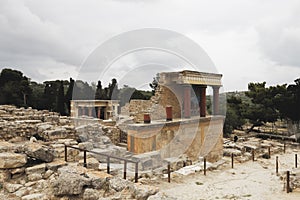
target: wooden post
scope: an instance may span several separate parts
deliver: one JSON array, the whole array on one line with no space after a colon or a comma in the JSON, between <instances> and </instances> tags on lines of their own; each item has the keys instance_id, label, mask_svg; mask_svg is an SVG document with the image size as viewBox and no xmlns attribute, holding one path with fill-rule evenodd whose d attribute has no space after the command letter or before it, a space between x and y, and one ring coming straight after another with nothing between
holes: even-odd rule
<instances>
[{"instance_id":1,"label":"wooden post","mask_svg":"<svg viewBox=\"0 0 300 200\"><path fill-rule=\"evenodd\" d=\"M234 154L232 152L231 157L231 165L233 169L234 167Z\"/></svg>"},{"instance_id":2,"label":"wooden post","mask_svg":"<svg viewBox=\"0 0 300 200\"><path fill-rule=\"evenodd\" d=\"M67 146L65 144L65 160L67 163Z\"/></svg>"},{"instance_id":3,"label":"wooden post","mask_svg":"<svg viewBox=\"0 0 300 200\"><path fill-rule=\"evenodd\" d=\"M252 161L255 161L255 151L256 150L252 149Z\"/></svg>"},{"instance_id":4,"label":"wooden post","mask_svg":"<svg viewBox=\"0 0 300 200\"><path fill-rule=\"evenodd\" d=\"M269 159L271 158L271 152L270 147L268 147L268 151Z\"/></svg>"},{"instance_id":5,"label":"wooden post","mask_svg":"<svg viewBox=\"0 0 300 200\"><path fill-rule=\"evenodd\" d=\"M136 162L135 165L135 181L137 184L138 180L138 162Z\"/></svg>"},{"instance_id":6,"label":"wooden post","mask_svg":"<svg viewBox=\"0 0 300 200\"><path fill-rule=\"evenodd\" d=\"M278 156L276 156L276 175L278 175Z\"/></svg>"},{"instance_id":7,"label":"wooden post","mask_svg":"<svg viewBox=\"0 0 300 200\"><path fill-rule=\"evenodd\" d=\"M286 179L287 183L286 181L286 192L289 193L290 192L290 188L289 184L290 180L290 171L287 171L286 176L287 176Z\"/></svg>"},{"instance_id":8,"label":"wooden post","mask_svg":"<svg viewBox=\"0 0 300 200\"><path fill-rule=\"evenodd\" d=\"M206 177L206 158L204 156L204 174Z\"/></svg>"},{"instance_id":9,"label":"wooden post","mask_svg":"<svg viewBox=\"0 0 300 200\"><path fill-rule=\"evenodd\" d=\"M171 175L170 162L168 162L168 170L167 168L168 174L168 182L170 183L171 178L170 173Z\"/></svg>"},{"instance_id":10,"label":"wooden post","mask_svg":"<svg viewBox=\"0 0 300 200\"><path fill-rule=\"evenodd\" d=\"M286 151L286 143L284 141L284 154Z\"/></svg>"},{"instance_id":11,"label":"wooden post","mask_svg":"<svg viewBox=\"0 0 300 200\"><path fill-rule=\"evenodd\" d=\"M126 159L124 162L124 167L123 178L126 179L127 163Z\"/></svg>"},{"instance_id":12,"label":"wooden post","mask_svg":"<svg viewBox=\"0 0 300 200\"><path fill-rule=\"evenodd\" d=\"M87 167L86 154L86 150L84 150L84 167Z\"/></svg>"},{"instance_id":13,"label":"wooden post","mask_svg":"<svg viewBox=\"0 0 300 200\"><path fill-rule=\"evenodd\" d=\"M297 168L297 154L295 154L295 168Z\"/></svg>"},{"instance_id":14,"label":"wooden post","mask_svg":"<svg viewBox=\"0 0 300 200\"><path fill-rule=\"evenodd\" d=\"M110 174L110 157L108 155L107 160L107 173Z\"/></svg>"}]
</instances>

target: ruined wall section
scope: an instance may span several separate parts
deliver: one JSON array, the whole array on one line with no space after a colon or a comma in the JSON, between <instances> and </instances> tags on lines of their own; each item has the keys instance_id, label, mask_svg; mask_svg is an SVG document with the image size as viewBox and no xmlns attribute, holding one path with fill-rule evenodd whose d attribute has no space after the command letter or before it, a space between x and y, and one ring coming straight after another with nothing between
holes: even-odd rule
<instances>
[{"instance_id":1,"label":"ruined wall section","mask_svg":"<svg viewBox=\"0 0 300 200\"><path fill-rule=\"evenodd\" d=\"M173 118L181 118L183 107L182 109L183 102L182 100L183 94L182 92L183 90L181 85L174 85L176 84L168 86L160 86L156 93L153 99L157 99L157 104L158 104L165 110L166 107L168 106L172 106Z\"/></svg>"},{"instance_id":2,"label":"ruined wall section","mask_svg":"<svg viewBox=\"0 0 300 200\"><path fill-rule=\"evenodd\" d=\"M132 117L135 123L143 123L143 118L145 113L150 113L151 120L166 120L166 113L165 108L168 106L172 106L173 118L181 118L182 104L183 104L182 99L182 95L183 97L182 90L183 92L182 86L178 85L175 85L167 87L165 86L160 86L157 88L154 96L152 96L150 100L132 100L121 108L121 115L128 115Z\"/></svg>"},{"instance_id":3,"label":"ruined wall section","mask_svg":"<svg viewBox=\"0 0 300 200\"><path fill-rule=\"evenodd\" d=\"M102 123L97 119L95 120L91 118L83 119L75 119L65 116L61 116L55 112L51 112L47 110L38 110L30 108L18 108L14 106L8 105L0 105L0 140L15 142L24 141L29 140L33 136L39 139L46 141L54 141L58 139L78 139L78 135L82 134L81 129L82 129L88 133L102 134L109 137L113 144L118 144L120 141L120 130L118 127L108 124ZM91 127L88 130L87 127Z\"/></svg>"},{"instance_id":4,"label":"ruined wall section","mask_svg":"<svg viewBox=\"0 0 300 200\"><path fill-rule=\"evenodd\" d=\"M32 136L38 136L45 139L45 140L52 139L69 137L70 138L75 137L75 131L74 127L71 122L71 119L65 116L61 116L57 113L46 110L38 110L30 108L18 108L14 106L8 105L0 105L0 140L13 140L20 141L28 139Z\"/></svg>"}]
</instances>

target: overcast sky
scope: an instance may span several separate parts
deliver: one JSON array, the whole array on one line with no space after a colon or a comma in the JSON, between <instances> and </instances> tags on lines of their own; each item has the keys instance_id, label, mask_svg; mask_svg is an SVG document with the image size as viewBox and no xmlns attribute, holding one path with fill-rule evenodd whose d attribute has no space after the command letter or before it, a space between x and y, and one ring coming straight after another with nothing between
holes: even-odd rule
<instances>
[{"instance_id":1,"label":"overcast sky","mask_svg":"<svg viewBox=\"0 0 300 200\"><path fill-rule=\"evenodd\" d=\"M160 28L174 31L184 35L192 40L202 47L214 63L218 72L223 74L224 91L246 90L248 82L259 82L266 81L268 85L291 83L300 76L300 1L296 0L192 0L68 0L45 0L41 1L27 0L0 0L0 70L6 67L20 70L27 76L38 82L48 80L76 78L81 66L93 51L104 42L117 35L132 30L146 28ZM137 87L143 87L149 83L156 72L177 69L184 66L181 61L175 62L177 58L172 58L173 66L161 65L160 58L169 59L170 55L164 52L156 56L157 52L144 52L143 56L137 52L134 57L147 57L146 68L151 69L146 77L141 76L137 71L135 78L125 78L122 83L131 85L136 83L132 79L137 81ZM115 62L116 68L110 75L118 78L120 71L119 66L136 65L131 54ZM85 78L90 82L96 82L93 76ZM150 55L155 57L154 61L149 60ZM105 86L108 80L103 80Z\"/></svg>"}]
</instances>

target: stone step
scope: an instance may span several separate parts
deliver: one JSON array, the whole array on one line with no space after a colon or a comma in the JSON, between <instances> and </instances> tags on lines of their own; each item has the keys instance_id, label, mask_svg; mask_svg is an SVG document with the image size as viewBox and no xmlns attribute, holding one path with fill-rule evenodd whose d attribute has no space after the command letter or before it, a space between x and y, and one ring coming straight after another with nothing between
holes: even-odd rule
<instances>
[{"instance_id":1,"label":"stone step","mask_svg":"<svg viewBox=\"0 0 300 200\"><path fill-rule=\"evenodd\" d=\"M118 146L127 148L127 143L125 143L121 142L123 143L118 143Z\"/></svg>"}]
</instances>

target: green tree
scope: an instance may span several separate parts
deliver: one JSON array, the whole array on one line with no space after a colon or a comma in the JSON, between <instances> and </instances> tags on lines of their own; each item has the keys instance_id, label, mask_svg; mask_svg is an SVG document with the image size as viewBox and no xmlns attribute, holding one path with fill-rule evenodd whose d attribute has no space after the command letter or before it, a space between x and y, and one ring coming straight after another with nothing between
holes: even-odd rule
<instances>
[{"instance_id":1,"label":"green tree","mask_svg":"<svg viewBox=\"0 0 300 200\"><path fill-rule=\"evenodd\" d=\"M29 99L29 106L30 106L37 109L42 110L40 109L45 109L45 104L43 96L44 90L44 84L42 84L35 82L30 82L30 87L32 91L32 94Z\"/></svg>"},{"instance_id":2,"label":"green tree","mask_svg":"<svg viewBox=\"0 0 300 200\"><path fill-rule=\"evenodd\" d=\"M287 90L290 97L288 103L288 110L286 113L287 117L293 121L294 122L298 122L299 124L300 118L300 78L294 81L295 83L288 86Z\"/></svg>"},{"instance_id":3,"label":"green tree","mask_svg":"<svg viewBox=\"0 0 300 200\"><path fill-rule=\"evenodd\" d=\"M64 90L63 81L60 81L59 86L58 93L57 91L56 107L55 111L61 114L61 115L65 115L65 105Z\"/></svg>"},{"instance_id":4,"label":"green tree","mask_svg":"<svg viewBox=\"0 0 300 200\"><path fill-rule=\"evenodd\" d=\"M74 86L75 82L74 79L70 78L70 80L69 84L68 89L65 96L65 104L67 108L67 112L66 114L70 115L71 106L70 108L70 106L72 98Z\"/></svg>"},{"instance_id":5,"label":"green tree","mask_svg":"<svg viewBox=\"0 0 300 200\"><path fill-rule=\"evenodd\" d=\"M0 94L1 92L0 100L0 104L12 104L18 106L28 106L28 98L29 100L31 93L32 95L32 91L29 85L30 81L26 76L23 76L23 73L19 71L5 68L1 71L0 76Z\"/></svg>"},{"instance_id":6,"label":"green tree","mask_svg":"<svg viewBox=\"0 0 300 200\"><path fill-rule=\"evenodd\" d=\"M242 127L245 123L246 122L242 114L243 112L244 106L241 98L237 95L231 95L227 100L227 109L225 121L223 129L224 136L227 136L231 134L234 129L241 129Z\"/></svg>"},{"instance_id":7,"label":"green tree","mask_svg":"<svg viewBox=\"0 0 300 200\"><path fill-rule=\"evenodd\" d=\"M103 91L101 81L98 81L97 88L96 86L95 98L96 100L100 100L103 99Z\"/></svg>"},{"instance_id":8,"label":"green tree","mask_svg":"<svg viewBox=\"0 0 300 200\"><path fill-rule=\"evenodd\" d=\"M59 85L59 81L58 80L56 81L45 81L44 84L45 86L43 98L45 103L45 109L52 111L57 111L57 97Z\"/></svg>"},{"instance_id":9,"label":"green tree","mask_svg":"<svg viewBox=\"0 0 300 200\"><path fill-rule=\"evenodd\" d=\"M72 99L75 100L90 100L95 98L95 90L86 82L80 80L76 80L74 85Z\"/></svg>"},{"instance_id":10,"label":"green tree","mask_svg":"<svg viewBox=\"0 0 300 200\"><path fill-rule=\"evenodd\" d=\"M113 78L111 83L109 84L108 89L108 99L117 99L118 97L118 93L119 93L117 81L115 78Z\"/></svg>"},{"instance_id":11,"label":"green tree","mask_svg":"<svg viewBox=\"0 0 300 200\"><path fill-rule=\"evenodd\" d=\"M274 100L275 95L276 94L272 93L272 90L265 87L266 83L267 82L262 82L264 83L249 83L248 86L248 90L245 95L251 98L251 103L247 104L246 107L244 114L245 118L247 118L252 125L248 132L252 131L255 126L260 126L267 122L275 122L279 117L279 113L276 107Z\"/></svg>"},{"instance_id":12,"label":"green tree","mask_svg":"<svg viewBox=\"0 0 300 200\"><path fill-rule=\"evenodd\" d=\"M275 87L270 87L270 88L275 95L274 101L276 107L279 111L280 115L281 118L293 121L294 122L299 122L300 118L300 114L299 110L300 106L300 79L296 79L294 84L287 86L287 84L281 85L279 85Z\"/></svg>"}]
</instances>

